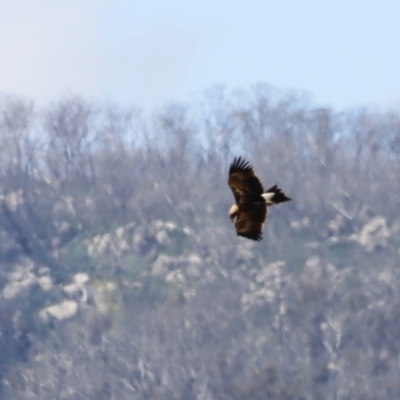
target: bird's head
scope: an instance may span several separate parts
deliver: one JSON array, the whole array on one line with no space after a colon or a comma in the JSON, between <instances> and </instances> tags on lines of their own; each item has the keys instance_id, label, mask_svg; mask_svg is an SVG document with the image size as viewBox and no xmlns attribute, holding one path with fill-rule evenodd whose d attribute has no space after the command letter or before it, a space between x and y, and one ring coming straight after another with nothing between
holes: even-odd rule
<instances>
[{"instance_id":1,"label":"bird's head","mask_svg":"<svg viewBox=\"0 0 400 400\"><path fill-rule=\"evenodd\" d=\"M231 208L229 212L229 216L231 220L231 222L234 222L237 216L239 210L237 204L235 203Z\"/></svg>"}]
</instances>

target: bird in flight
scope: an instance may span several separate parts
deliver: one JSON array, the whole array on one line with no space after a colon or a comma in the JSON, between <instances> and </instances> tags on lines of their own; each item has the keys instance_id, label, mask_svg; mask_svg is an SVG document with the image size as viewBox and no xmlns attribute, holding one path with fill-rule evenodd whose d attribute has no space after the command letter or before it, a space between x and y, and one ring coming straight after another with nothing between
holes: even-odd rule
<instances>
[{"instance_id":1,"label":"bird in flight","mask_svg":"<svg viewBox=\"0 0 400 400\"><path fill-rule=\"evenodd\" d=\"M229 217L235 224L237 235L242 236L257 241L262 240L262 232L267 214L267 207L291 200L291 198L287 197L276 184L265 192L261 183L250 164L244 159L236 156L230 166L228 184L234 195L235 199L235 203L231 208L229 212Z\"/></svg>"}]
</instances>

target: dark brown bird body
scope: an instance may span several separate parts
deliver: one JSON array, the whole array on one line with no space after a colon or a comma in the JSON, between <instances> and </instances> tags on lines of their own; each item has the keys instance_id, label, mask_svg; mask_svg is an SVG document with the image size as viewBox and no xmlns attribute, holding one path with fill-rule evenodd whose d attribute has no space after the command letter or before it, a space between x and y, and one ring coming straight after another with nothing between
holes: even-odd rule
<instances>
[{"instance_id":1,"label":"dark brown bird body","mask_svg":"<svg viewBox=\"0 0 400 400\"><path fill-rule=\"evenodd\" d=\"M265 192L261 183L250 164L245 160L240 157L235 158L230 166L228 184L234 194L235 200L235 204L230 208L229 215L231 220L235 222L235 227L238 235L254 240L258 241L262 240L262 231L267 215L267 207L284 202L292 200L285 195L276 184Z\"/></svg>"}]
</instances>

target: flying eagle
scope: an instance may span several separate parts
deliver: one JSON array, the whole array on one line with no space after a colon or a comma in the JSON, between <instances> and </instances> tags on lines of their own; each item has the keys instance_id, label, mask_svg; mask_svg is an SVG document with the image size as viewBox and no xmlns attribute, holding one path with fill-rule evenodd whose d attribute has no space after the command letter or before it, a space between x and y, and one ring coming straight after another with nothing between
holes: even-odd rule
<instances>
[{"instance_id":1,"label":"flying eagle","mask_svg":"<svg viewBox=\"0 0 400 400\"><path fill-rule=\"evenodd\" d=\"M240 157L235 157L230 166L228 184L234 195L235 199L235 203L231 208L228 215L235 224L237 235L242 236L257 241L262 240L262 232L267 214L267 207L291 200L291 198L287 197L276 184L265 192L259 179L255 174L251 165L245 160Z\"/></svg>"}]
</instances>

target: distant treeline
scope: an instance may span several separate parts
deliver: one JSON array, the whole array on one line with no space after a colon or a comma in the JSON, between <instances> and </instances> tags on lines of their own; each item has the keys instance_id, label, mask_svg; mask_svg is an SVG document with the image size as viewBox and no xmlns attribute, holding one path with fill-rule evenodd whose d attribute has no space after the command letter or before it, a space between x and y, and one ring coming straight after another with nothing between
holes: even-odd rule
<instances>
[{"instance_id":1,"label":"distant treeline","mask_svg":"<svg viewBox=\"0 0 400 400\"><path fill-rule=\"evenodd\" d=\"M27 99L4 95L0 99L0 364L1 398L8 399L227 399L248 400L275 399L398 399L400 300L399 292L400 204L400 112L365 109L339 111L314 107L306 97L260 85L246 91L228 92L219 86L208 91L200 101L190 104L171 104L150 113L109 104L90 103L76 96L63 99L40 110ZM273 207L266 223L263 242L258 245L237 237L227 215L234 198L227 185L227 168L235 155L248 158L265 186L279 184L293 201L281 207Z\"/></svg>"}]
</instances>

